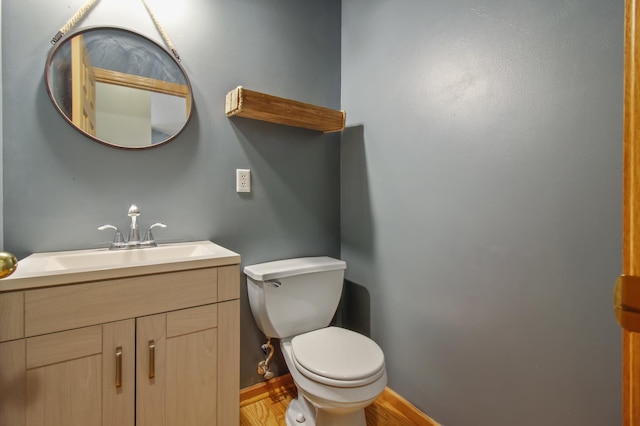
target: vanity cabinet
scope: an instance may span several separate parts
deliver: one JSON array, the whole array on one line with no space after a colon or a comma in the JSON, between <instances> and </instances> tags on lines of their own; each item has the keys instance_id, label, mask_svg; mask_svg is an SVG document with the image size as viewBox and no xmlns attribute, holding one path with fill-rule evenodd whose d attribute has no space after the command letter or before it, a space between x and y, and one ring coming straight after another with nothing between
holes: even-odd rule
<instances>
[{"instance_id":1,"label":"vanity cabinet","mask_svg":"<svg viewBox=\"0 0 640 426\"><path fill-rule=\"evenodd\" d=\"M129 277L20 291L0 293L0 321L10 314L12 321L0 322L0 425L24 426L226 426L239 425L239 265L233 265Z\"/></svg>"}]
</instances>

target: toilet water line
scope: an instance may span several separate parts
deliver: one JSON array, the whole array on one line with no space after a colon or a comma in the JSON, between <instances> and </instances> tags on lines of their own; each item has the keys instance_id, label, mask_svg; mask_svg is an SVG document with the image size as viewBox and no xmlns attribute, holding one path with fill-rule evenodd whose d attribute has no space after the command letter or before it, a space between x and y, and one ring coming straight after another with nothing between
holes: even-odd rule
<instances>
[{"instance_id":1,"label":"toilet water line","mask_svg":"<svg viewBox=\"0 0 640 426\"><path fill-rule=\"evenodd\" d=\"M259 362L257 369L257 373L263 376L265 380L269 380L274 377L274 373L270 370L269 364L274 353L274 348L271 344L271 338L267 338L267 342L261 346L261 350L262 349L266 356L264 361Z\"/></svg>"}]
</instances>

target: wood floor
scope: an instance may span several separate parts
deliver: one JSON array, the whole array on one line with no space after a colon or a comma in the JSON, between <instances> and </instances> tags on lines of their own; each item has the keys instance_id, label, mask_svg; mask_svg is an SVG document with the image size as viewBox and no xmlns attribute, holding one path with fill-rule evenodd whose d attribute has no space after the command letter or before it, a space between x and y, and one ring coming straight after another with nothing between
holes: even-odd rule
<instances>
[{"instance_id":1,"label":"wood floor","mask_svg":"<svg viewBox=\"0 0 640 426\"><path fill-rule=\"evenodd\" d=\"M256 395L252 397L241 398L240 426L286 426L285 415L287 406L290 400L297 397L296 389L291 383L283 382L272 387L268 390L268 394ZM397 403L398 396L388 389L371 405L364 410L368 426L437 426L437 424L421 413L406 409Z\"/></svg>"}]
</instances>

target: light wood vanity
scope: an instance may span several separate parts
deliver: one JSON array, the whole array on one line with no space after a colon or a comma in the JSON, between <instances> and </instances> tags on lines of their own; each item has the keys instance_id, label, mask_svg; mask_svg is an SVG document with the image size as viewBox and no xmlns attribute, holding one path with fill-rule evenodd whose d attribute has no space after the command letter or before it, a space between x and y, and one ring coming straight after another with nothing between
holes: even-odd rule
<instances>
[{"instance_id":1,"label":"light wood vanity","mask_svg":"<svg viewBox=\"0 0 640 426\"><path fill-rule=\"evenodd\" d=\"M148 263L128 268L103 268L96 274L85 270L44 274L41 280L25 275L0 281L0 425L23 426L201 426L227 426L239 424L239 255L228 250L212 258L199 257L158 266Z\"/></svg>"}]
</instances>

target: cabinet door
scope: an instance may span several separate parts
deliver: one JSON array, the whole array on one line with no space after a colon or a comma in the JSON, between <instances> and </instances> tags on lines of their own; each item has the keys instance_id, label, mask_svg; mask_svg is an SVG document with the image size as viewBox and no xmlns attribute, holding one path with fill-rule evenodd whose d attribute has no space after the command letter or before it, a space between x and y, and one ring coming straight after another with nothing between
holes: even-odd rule
<instances>
[{"instance_id":1,"label":"cabinet door","mask_svg":"<svg viewBox=\"0 0 640 426\"><path fill-rule=\"evenodd\" d=\"M137 367L136 426L216 426L218 381L217 364L218 341L217 318L217 305L213 304L137 319Z\"/></svg>"},{"instance_id":2,"label":"cabinet door","mask_svg":"<svg viewBox=\"0 0 640 426\"><path fill-rule=\"evenodd\" d=\"M220 344L218 355L218 399L217 403L218 411L217 416L218 425L231 426L236 426L240 424L239 392L240 388L240 316L239 299L218 303L218 336Z\"/></svg>"},{"instance_id":3,"label":"cabinet door","mask_svg":"<svg viewBox=\"0 0 640 426\"><path fill-rule=\"evenodd\" d=\"M103 375L102 399L103 403L102 418L102 426L134 426L135 418L135 319L122 321L103 325Z\"/></svg>"},{"instance_id":4,"label":"cabinet door","mask_svg":"<svg viewBox=\"0 0 640 426\"><path fill-rule=\"evenodd\" d=\"M24 339L0 343L0 425L7 425L24 426L26 413L25 386L26 388L25 348L26 344Z\"/></svg>"},{"instance_id":5,"label":"cabinet door","mask_svg":"<svg viewBox=\"0 0 640 426\"><path fill-rule=\"evenodd\" d=\"M134 321L130 320L116 323L84 328L30 338L26 339L26 426L113 426L120 425L133 426L134 364Z\"/></svg>"}]
</instances>

